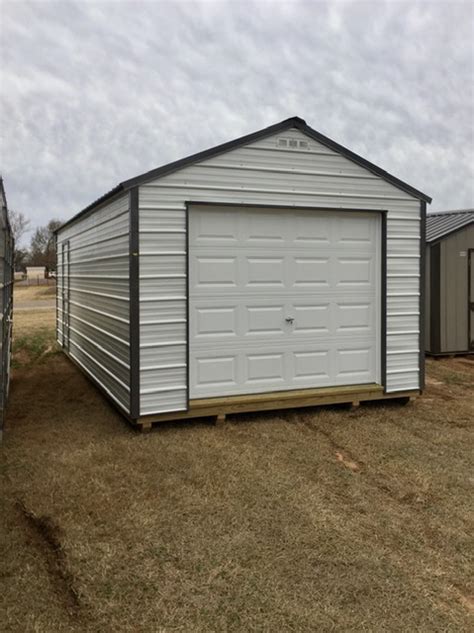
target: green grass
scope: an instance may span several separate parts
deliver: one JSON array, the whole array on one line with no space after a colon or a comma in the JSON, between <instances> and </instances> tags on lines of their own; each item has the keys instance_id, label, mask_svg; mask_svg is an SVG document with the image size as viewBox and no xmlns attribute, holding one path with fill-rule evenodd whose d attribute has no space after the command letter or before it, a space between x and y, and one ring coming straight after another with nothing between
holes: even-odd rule
<instances>
[{"instance_id":1,"label":"green grass","mask_svg":"<svg viewBox=\"0 0 474 633\"><path fill-rule=\"evenodd\" d=\"M15 337L13 341L12 367L16 369L28 367L30 365L45 361L51 355L59 353L59 348L55 340L54 332L48 327L43 327L35 331Z\"/></svg>"}]
</instances>

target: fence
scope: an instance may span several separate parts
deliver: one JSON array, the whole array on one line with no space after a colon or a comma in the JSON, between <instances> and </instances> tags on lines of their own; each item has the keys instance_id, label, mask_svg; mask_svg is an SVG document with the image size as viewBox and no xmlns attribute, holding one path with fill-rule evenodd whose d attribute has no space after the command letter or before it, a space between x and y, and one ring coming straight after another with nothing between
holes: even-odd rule
<instances>
[{"instance_id":1,"label":"fence","mask_svg":"<svg viewBox=\"0 0 474 633\"><path fill-rule=\"evenodd\" d=\"M11 228L9 223L6 199L2 179L0 178L0 302L1 335L0 346L0 441L2 436L5 410L8 395L10 376L10 367L12 340L12 325L13 291L14 276L13 269L14 246Z\"/></svg>"}]
</instances>

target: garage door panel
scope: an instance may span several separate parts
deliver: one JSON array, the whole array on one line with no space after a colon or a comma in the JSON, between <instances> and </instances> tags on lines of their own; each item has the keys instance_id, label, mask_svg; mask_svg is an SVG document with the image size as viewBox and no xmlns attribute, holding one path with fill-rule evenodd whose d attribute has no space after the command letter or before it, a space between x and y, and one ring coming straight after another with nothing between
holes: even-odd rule
<instances>
[{"instance_id":1,"label":"garage door panel","mask_svg":"<svg viewBox=\"0 0 474 633\"><path fill-rule=\"evenodd\" d=\"M194 259L194 271L195 275L192 274L193 286L206 288L212 286L219 286L225 288L237 288L238 284L238 276L237 257L225 257L199 256Z\"/></svg>"},{"instance_id":2,"label":"garage door panel","mask_svg":"<svg viewBox=\"0 0 474 633\"><path fill-rule=\"evenodd\" d=\"M299 256L292 259L290 283L294 288L303 289L318 287L329 287L330 283L330 257L324 257L307 256L303 257Z\"/></svg>"},{"instance_id":3,"label":"garage door panel","mask_svg":"<svg viewBox=\"0 0 474 633\"><path fill-rule=\"evenodd\" d=\"M339 334L368 333L374 328L375 324L376 311L374 303L369 302L357 303L350 301L348 302L337 302L334 306L334 326L335 332Z\"/></svg>"},{"instance_id":4,"label":"garage door panel","mask_svg":"<svg viewBox=\"0 0 474 633\"><path fill-rule=\"evenodd\" d=\"M347 342L348 347L333 348L334 341L330 341L327 346L296 346L295 351L289 351L283 346L269 344L259 346L259 350L251 349L230 349L221 345L215 346L213 350L197 350L191 364L192 397L216 397L222 395L234 395L302 388L311 388L349 384L360 384L372 382L370 364L372 349L370 344ZM241 389L245 384L245 392Z\"/></svg>"},{"instance_id":5,"label":"garage door panel","mask_svg":"<svg viewBox=\"0 0 474 633\"><path fill-rule=\"evenodd\" d=\"M284 257L266 256L252 256L245 258L245 269L244 286L262 287L284 287L286 279Z\"/></svg>"},{"instance_id":6,"label":"garage door panel","mask_svg":"<svg viewBox=\"0 0 474 633\"><path fill-rule=\"evenodd\" d=\"M323 380L329 380L331 372L331 357L330 350L325 350L303 351L298 351L294 352L294 380L299 383L306 382L318 384Z\"/></svg>"},{"instance_id":7,"label":"garage door panel","mask_svg":"<svg viewBox=\"0 0 474 633\"><path fill-rule=\"evenodd\" d=\"M380 224L377 216L361 213L236 209L221 216L220 211L190 207L190 397L211 397L293 389L376 382L379 370L377 327L379 320L379 246Z\"/></svg>"},{"instance_id":8,"label":"garage door panel","mask_svg":"<svg viewBox=\"0 0 474 633\"><path fill-rule=\"evenodd\" d=\"M304 247L312 246L322 247L331 243L334 224L329 216L314 214L309 217L296 215L292 220L292 233L289 237L293 244L299 248Z\"/></svg>"},{"instance_id":9,"label":"garage door panel","mask_svg":"<svg viewBox=\"0 0 474 633\"><path fill-rule=\"evenodd\" d=\"M375 272L374 259L370 257L349 257L338 257L334 265L335 277L335 282L338 287L350 286L369 287L373 285Z\"/></svg>"},{"instance_id":10,"label":"garage door panel","mask_svg":"<svg viewBox=\"0 0 474 633\"><path fill-rule=\"evenodd\" d=\"M244 307L245 316L243 320L244 332L244 336L272 336L284 334L285 312L286 312L285 305L248 305Z\"/></svg>"},{"instance_id":11,"label":"garage door panel","mask_svg":"<svg viewBox=\"0 0 474 633\"><path fill-rule=\"evenodd\" d=\"M289 330L293 336L312 334L329 334L331 325L331 317L330 302L319 304L312 303L304 304L295 304L290 311L291 315L295 319Z\"/></svg>"},{"instance_id":12,"label":"garage door panel","mask_svg":"<svg viewBox=\"0 0 474 633\"><path fill-rule=\"evenodd\" d=\"M356 383L362 380L370 383L371 375L371 362L373 354L373 346L358 346L345 349L338 349L336 352L336 379L344 381L349 380L350 383Z\"/></svg>"},{"instance_id":13,"label":"garage door panel","mask_svg":"<svg viewBox=\"0 0 474 633\"><path fill-rule=\"evenodd\" d=\"M224 337L228 338L237 336L238 313L238 307L235 305L224 307L217 306L201 307L194 308L194 318L191 319L192 328L194 337L198 339L217 337Z\"/></svg>"},{"instance_id":14,"label":"garage door panel","mask_svg":"<svg viewBox=\"0 0 474 633\"><path fill-rule=\"evenodd\" d=\"M198 213L193 213L193 220L189 227L190 233L190 242L194 244L205 246L226 245L237 243L239 239L239 215L232 211L228 211L220 210L218 214L213 210L208 210L201 208Z\"/></svg>"},{"instance_id":15,"label":"garage door panel","mask_svg":"<svg viewBox=\"0 0 474 633\"><path fill-rule=\"evenodd\" d=\"M344 217L339 218L335 225L335 242L340 243L346 246L354 245L358 247L371 245L375 242L376 234L373 220L369 217L358 214L348 214Z\"/></svg>"},{"instance_id":16,"label":"garage door panel","mask_svg":"<svg viewBox=\"0 0 474 633\"><path fill-rule=\"evenodd\" d=\"M273 353L253 353L246 356L246 383L250 384L265 383L270 384L274 386L278 384L286 384L285 368L288 365L284 362L285 352L277 352Z\"/></svg>"},{"instance_id":17,"label":"garage door panel","mask_svg":"<svg viewBox=\"0 0 474 633\"><path fill-rule=\"evenodd\" d=\"M273 246L283 243L287 239L288 229L288 214L281 214L277 223L273 222L274 215L274 211L252 213L245 209L241 215L241 223L242 229L240 237L243 242L250 245L258 243L259 246L266 244Z\"/></svg>"},{"instance_id":18,"label":"garage door panel","mask_svg":"<svg viewBox=\"0 0 474 633\"><path fill-rule=\"evenodd\" d=\"M197 385L203 389L212 389L233 388L237 387L237 356L233 355L227 355L220 357L210 356L196 358L193 377Z\"/></svg>"}]
</instances>

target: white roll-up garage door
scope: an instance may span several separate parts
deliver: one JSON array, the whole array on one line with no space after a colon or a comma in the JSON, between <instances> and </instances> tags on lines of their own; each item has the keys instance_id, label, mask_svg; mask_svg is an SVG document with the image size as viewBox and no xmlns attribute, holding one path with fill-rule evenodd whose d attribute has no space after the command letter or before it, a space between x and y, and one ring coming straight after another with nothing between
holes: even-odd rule
<instances>
[{"instance_id":1,"label":"white roll-up garage door","mask_svg":"<svg viewBox=\"0 0 474 633\"><path fill-rule=\"evenodd\" d=\"M196 205L189 208L189 312L190 398L196 398L380 382L380 247L381 219L377 213L205 206Z\"/></svg>"}]
</instances>

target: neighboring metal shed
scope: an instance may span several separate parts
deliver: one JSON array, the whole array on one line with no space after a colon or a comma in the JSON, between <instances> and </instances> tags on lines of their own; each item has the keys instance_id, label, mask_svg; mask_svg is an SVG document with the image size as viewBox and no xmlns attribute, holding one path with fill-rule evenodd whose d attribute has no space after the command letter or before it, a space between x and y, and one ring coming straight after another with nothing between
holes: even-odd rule
<instances>
[{"instance_id":1,"label":"neighboring metal shed","mask_svg":"<svg viewBox=\"0 0 474 633\"><path fill-rule=\"evenodd\" d=\"M427 218L426 235L426 257L427 267L425 300L426 336L426 352L433 355L474 353L474 208L429 214Z\"/></svg>"},{"instance_id":2,"label":"neighboring metal shed","mask_svg":"<svg viewBox=\"0 0 474 633\"><path fill-rule=\"evenodd\" d=\"M28 281L38 282L46 279L46 266L26 266L26 276Z\"/></svg>"},{"instance_id":3,"label":"neighboring metal shed","mask_svg":"<svg viewBox=\"0 0 474 633\"><path fill-rule=\"evenodd\" d=\"M8 210L3 181L0 176L0 283L1 287L0 304L1 333L0 348L0 441L2 436L5 411L9 388L12 332L13 284L13 266L14 244L8 216Z\"/></svg>"},{"instance_id":4,"label":"neighboring metal shed","mask_svg":"<svg viewBox=\"0 0 474 633\"><path fill-rule=\"evenodd\" d=\"M309 127L296 117L123 182L66 223L57 231L58 275L58 340L64 350L96 383L130 420L147 428L154 421L264 409L411 396L423 390L424 366L422 303L426 203L432 199Z\"/></svg>"}]
</instances>

